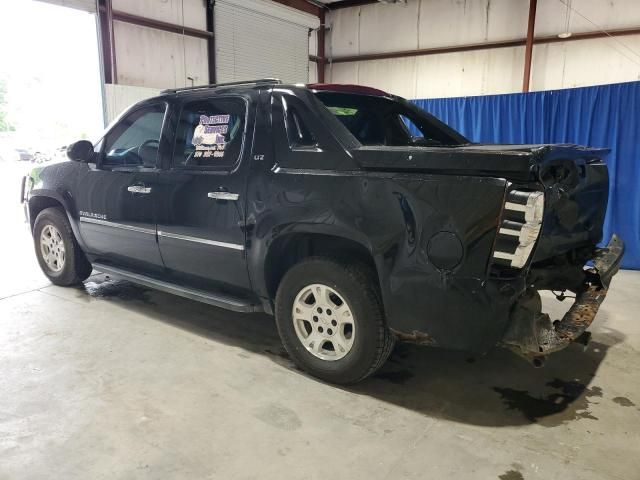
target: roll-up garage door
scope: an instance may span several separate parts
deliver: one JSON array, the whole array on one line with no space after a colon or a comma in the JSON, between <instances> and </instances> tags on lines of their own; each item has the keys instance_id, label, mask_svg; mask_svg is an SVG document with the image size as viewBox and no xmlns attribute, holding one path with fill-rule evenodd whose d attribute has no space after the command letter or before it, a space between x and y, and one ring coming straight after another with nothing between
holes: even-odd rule
<instances>
[{"instance_id":1,"label":"roll-up garage door","mask_svg":"<svg viewBox=\"0 0 640 480\"><path fill-rule=\"evenodd\" d=\"M319 20L313 16L270 1L262 0L216 0L215 8L216 76L218 82L274 77L288 83L309 82L309 30L318 28Z\"/></svg>"}]
</instances>

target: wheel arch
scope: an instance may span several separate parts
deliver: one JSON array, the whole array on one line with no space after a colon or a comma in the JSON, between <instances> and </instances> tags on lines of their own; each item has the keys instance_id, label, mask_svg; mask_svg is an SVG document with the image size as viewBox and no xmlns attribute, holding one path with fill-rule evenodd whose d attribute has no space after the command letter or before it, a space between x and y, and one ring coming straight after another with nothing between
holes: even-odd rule
<instances>
[{"instance_id":1,"label":"wheel arch","mask_svg":"<svg viewBox=\"0 0 640 480\"><path fill-rule=\"evenodd\" d=\"M53 195L47 194L37 194L35 195L31 195L28 201L29 223L32 231L37 217L40 212L47 208L60 208L67 213L65 206L61 199L57 198Z\"/></svg>"},{"instance_id":2,"label":"wheel arch","mask_svg":"<svg viewBox=\"0 0 640 480\"><path fill-rule=\"evenodd\" d=\"M357 261L370 267L375 274L376 285L380 287L379 275L375 260L370 248L357 240L343 236L328 233L306 232L296 232L279 236L270 244L265 255L263 272L264 292L272 303L279 285L286 272L294 265L305 258L316 256L322 256L343 258L347 261Z\"/></svg>"},{"instance_id":3,"label":"wheel arch","mask_svg":"<svg viewBox=\"0 0 640 480\"><path fill-rule=\"evenodd\" d=\"M45 190L40 190L31 193L27 202L27 210L30 229L32 232L34 227L36 218L40 212L47 208L59 208L63 210L71 226L74 235L79 244L84 248L84 244L81 237L78 224L74 218L68 204L62 196L58 195L55 191Z\"/></svg>"}]
</instances>

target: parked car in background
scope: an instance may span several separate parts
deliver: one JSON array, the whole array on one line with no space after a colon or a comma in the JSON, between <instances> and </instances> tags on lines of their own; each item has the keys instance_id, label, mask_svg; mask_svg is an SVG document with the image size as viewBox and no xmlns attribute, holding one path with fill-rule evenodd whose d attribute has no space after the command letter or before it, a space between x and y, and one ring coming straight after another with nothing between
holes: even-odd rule
<instances>
[{"instance_id":1,"label":"parked car in background","mask_svg":"<svg viewBox=\"0 0 640 480\"><path fill-rule=\"evenodd\" d=\"M599 248L608 194L606 151L571 145L477 145L404 99L371 88L348 85L284 85L272 80L170 90L133 106L94 144L82 140L68 147L69 161L46 166L25 180L24 200L40 267L55 285L72 285L85 280L94 269L144 285L231 310L274 314L282 342L294 361L314 376L337 383L357 382L376 371L385 361L397 339L438 347L484 352L497 344L507 347L539 366L547 356L576 341L587 341L586 331L605 297L625 246L615 234L605 248ZM555 321L542 311L539 290L570 291L577 297L566 315ZM409 121L421 135L409 132Z\"/></svg>"},{"instance_id":2,"label":"parked car in background","mask_svg":"<svg viewBox=\"0 0 640 480\"><path fill-rule=\"evenodd\" d=\"M34 163L41 164L51 160L51 158L47 153L39 151L35 151L37 152L34 152L32 162Z\"/></svg>"},{"instance_id":3,"label":"parked car in background","mask_svg":"<svg viewBox=\"0 0 640 480\"><path fill-rule=\"evenodd\" d=\"M21 148L16 148L15 151L17 154L17 160L20 161L33 161L34 157L34 155L29 151L25 149Z\"/></svg>"}]
</instances>

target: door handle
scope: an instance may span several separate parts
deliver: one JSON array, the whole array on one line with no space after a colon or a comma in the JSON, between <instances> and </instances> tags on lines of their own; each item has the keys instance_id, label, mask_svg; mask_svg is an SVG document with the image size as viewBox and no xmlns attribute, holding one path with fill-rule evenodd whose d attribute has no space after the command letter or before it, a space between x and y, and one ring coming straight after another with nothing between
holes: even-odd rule
<instances>
[{"instance_id":1,"label":"door handle","mask_svg":"<svg viewBox=\"0 0 640 480\"><path fill-rule=\"evenodd\" d=\"M127 190L132 193L144 194L148 194L152 192L150 187L146 187L142 185L132 185L127 187Z\"/></svg>"},{"instance_id":2,"label":"door handle","mask_svg":"<svg viewBox=\"0 0 640 480\"><path fill-rule=\"evenodd\" d=\"M210 192L207 194L208 198L216 199L219 200L226 200L237 201L239 198L239 194L222 191L217 191L215 192Z\"/></svg>"}]
</instances>

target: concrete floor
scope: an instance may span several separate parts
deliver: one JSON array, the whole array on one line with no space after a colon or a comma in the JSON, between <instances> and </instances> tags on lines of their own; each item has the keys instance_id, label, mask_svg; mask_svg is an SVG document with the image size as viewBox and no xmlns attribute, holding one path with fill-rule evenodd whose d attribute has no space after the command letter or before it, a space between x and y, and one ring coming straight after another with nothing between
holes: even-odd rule
<instances>
[{"instance_id":1,"label":"concrete floor","mask_svg":"<svg viewBox=\"0 0 640 480\"><path fill-rule=\"evenodd\" d=\"M381 373L357 386L342 388L318 382L295 369L280 346L273 320L265 315L239 315L97 275L80 288L52 287L39 271L18 209L16 167L3 168L0 190L3 222L0 253L0 479L61 479L141 478L174 479L350 479L443 478L468 479L640 479L640 321L640 272L621 271L593 327L594 340L586 352L576 344L551 358L544 369L535 369L508 352L497 349L482 358L400 344Z\"/></svg>"}]
</instances>

